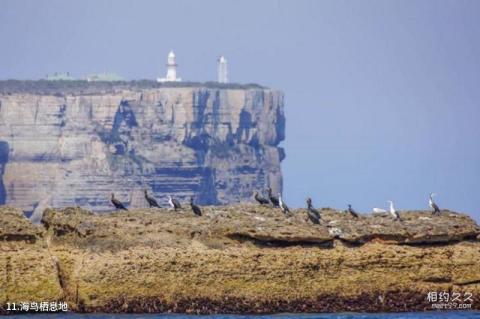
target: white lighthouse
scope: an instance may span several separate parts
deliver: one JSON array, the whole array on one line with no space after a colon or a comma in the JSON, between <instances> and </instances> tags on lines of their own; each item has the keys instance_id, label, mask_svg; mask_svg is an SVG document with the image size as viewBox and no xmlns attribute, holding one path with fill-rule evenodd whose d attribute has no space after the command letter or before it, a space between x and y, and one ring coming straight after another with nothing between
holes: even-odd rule
<instances>
[{"instance_id":1,"label":"white lighthouse","mask_svg":"<svg viewBox=\"0 0 480 319\"><path fill-rule=\"evenodd\" d=\"M157 78L158 83L159 82L176 82L181 81L181 78L177 78L176 70L177 66L174 53L172 49L170 52L168 56L167 63L167 73L165 78Z\"/></svg>"},{"instance_id":2,"label":"white lighthouse","mask_svg":"<svg viewBox=\"0 0 480 319\"><path fill-rule=\"evenodd\" d=\"M227 61L223 55L218 59L218 82L221 83L228 83L227 63Z\"/></svg>"}]
</instances>

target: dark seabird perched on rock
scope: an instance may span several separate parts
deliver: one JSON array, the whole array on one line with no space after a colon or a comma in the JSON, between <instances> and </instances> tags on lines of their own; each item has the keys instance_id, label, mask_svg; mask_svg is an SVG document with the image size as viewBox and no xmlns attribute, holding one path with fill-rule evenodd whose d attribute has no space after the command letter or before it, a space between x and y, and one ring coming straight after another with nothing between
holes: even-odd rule
<instances>
[{"instance_id":1,"label":"dark seabird perched on rock","mask_svg":"<svg viewBox=\"0 0 480 319\"><path fill-rule=\"evenodd\" d=\"M437 194L433 193L431 193L429 197L429 205L432 209L433 210L433 214L440 214L441 211L440 210L437 204L433 201L433 197Z\"/></svg>"},{"instance_id":2,"label":"dark seabird perched on rock","mask_svg":"<svg viewBox=\"0 0 480 319\"><path fill-rule=\"evenodd\" d=\"M272 190L269 186L267 189L268 195L270 201L274 207L279 207L280 203L279 204L279 199L273 196L272 194Z\"/></svg>"},{"instance_id":3,"label":"dark seabird perched on rock","mask_svg":"<svg viewBox=\"0 0 480 319\"><path fill-rule=\"evenodd\" d=\"M202 216L202 213L200 207L194 204L193 199L194 201L193 197L190 197L190 205L192 210L194 214L198 216Z\"/></svg>"},{"instance_id":4,"label":"dark seabird perched on rock","mask_svg":"<svg viewBox=\"0 0 480 319\"><path fill-rule=\"evenodd\" d=\"M269 204L269 201L266 199L260 196L258 192L255 192L255 193L254 197L257 202L262 205L266 205Z\"/></svg>"},{"instance_id":5,"label":"dark seabird perched on rock","mask_svg":"<svg viewBox=\"0 0 480 319\"><path fill-rule=\"evenodd\" d=\"M119 210L123 210L128 211L128 210L124 205L124 204L117 199L115 197L113 192L111 195L111 202L115 207L115 208Z\"/></svg>"},{"instance_id":6,"label":"dark seabird perched on rock","mask_svg":"<svg viewBox=\"0 0 480 319\"><path fill-rule=\"evenodd\" d=\"M147 201L150 207L155 207L160 208L159 204L158 203L154 197L148 195L148 192L145 188L144 192L146 201Z\"/></svg>"},{"instance_id":7,"label":"dark seabird perched on rock","mask_svg":"<svg viewBox=\"0 0 480 319\"><path fill-rule=\"evenodd\" d=\"M311 198L307 198L306 202L307 204L307 213L309 218L311 222L315 224L319 224L320 223L320 219L321 217L319 211L314 208L312 202Z\"/></svg>"},{"instance_id":8,"label":"dark seabird perched on rock","mask_svg":"<svg viewBox=\"0 0 480 319\"><path fill-rule=\"evenodd\" d=\"M181 209L182 208L179 202L174 197L173 199L171 195L167 196L169 197L169 203L172 208L176 211L177 209Z\"/></svg>"},{"instance_id":9,"label":"dark seabird perched on rock","mask_svg":"<svg viewBox=\"0 0 480 319\"><path fill-rule=\"evenodd\" d=\"M288 207L284 201L283 200L280 193L278 194L279 198L278 196L279 203L279 206L284 214L290 213L290 211Z\"/></svg>"},{"instance_id":10,"label":"dark seabird perched on rock","mask_svg":"<svg viewBox=\"0 0 480 319\"><path fill-rule=\"evenodd\" d=\"M348 211L353 217L358 218L359 216L357 212L351 207L351 204L348 204Z\"/></svg>"},{"instance_id":11,"label":"dark seabird perched on rock","mask_svg":"<svg viewBox=\"0 0 480 319\"><path fill-rule=\"evenodd\" d=\"M396 220L400 220L401 222L401 219L399 213L394 207L393 201L389 200L390 201L387 201L390 205L389 209L390 213L395 219Z\"/></svg>"}]
</instances>

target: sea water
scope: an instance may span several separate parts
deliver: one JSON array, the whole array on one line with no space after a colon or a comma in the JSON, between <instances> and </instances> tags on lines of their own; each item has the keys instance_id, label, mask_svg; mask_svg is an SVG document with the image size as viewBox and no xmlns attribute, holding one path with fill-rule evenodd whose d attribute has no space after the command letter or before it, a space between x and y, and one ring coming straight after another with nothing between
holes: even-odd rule
<instances>
[{"instance_id":1,"label":"sea water","mask_svg":"<svg viewBox=\"0 0 480 319\"><path fill-rule=\"evenodd\" d=\"M92 314L75 314L71 313L61 314L44 314L18 315L8 316L9 319L16 318L25 318L32 317L45 319L49 318L62 319L112 319L116 318L123 319L267 319L271 318L276 319L293 319L297 318L304 319L480 319L480 311L459 311L455 312L424 312L375 314L353 313L329 314L287 314L265 315L194 315L168 314Z\"/></svg>"}]
</instances>

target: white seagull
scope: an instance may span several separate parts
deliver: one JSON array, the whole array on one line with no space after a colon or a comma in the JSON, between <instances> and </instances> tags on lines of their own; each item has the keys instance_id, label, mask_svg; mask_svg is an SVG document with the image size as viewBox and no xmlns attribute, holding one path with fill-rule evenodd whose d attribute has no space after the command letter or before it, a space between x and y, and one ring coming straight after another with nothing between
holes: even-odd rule
<instances>
[{"instance_id":1,"label":"white seagull","mask_svg":"<svg viewBox=\"0 0 480 319\"><path fill-rule=\"evenodd\" d=\"M398 212L394 207L394 205L393 201L389 200L390 201L387 201L390 205L389 209L390 213L395 219L396 220L401 220L400 217L399 213Z\"/></svg>"},{"instance_id":2,"label":"white seagull","mask_svg":"<svg viewBox=\"0 0 480 319\"><path fill-rule=\"evenodd\" d=\"M290 213L290 211L288 207L285 202L284 202L282 197L280 193L278 193L278 195L279 205L281 209L284 214Z\"/></svg>"},{"instance_id":3,"label":"white seagull","mask_svg":"<svg viewBox=\"0 0 480 319\"><path fill-rule=\"evenodd\" d=\"M374 213L386 213L387 211L385 209L379 208L373 208L372 211Z\"/></svg>"},{"instance_id":4,"label":"white seagull","mask_svg":"<svg viewBox=\"0 0 480 319\"><path fill-rule=\"evenodd\" d=\"M435 193L431 193L429 197L429 205L433 210L433 214L440 214L440 210L437 204L433 201L433 197L436 195Z\"/></svg>"}]
</instances>

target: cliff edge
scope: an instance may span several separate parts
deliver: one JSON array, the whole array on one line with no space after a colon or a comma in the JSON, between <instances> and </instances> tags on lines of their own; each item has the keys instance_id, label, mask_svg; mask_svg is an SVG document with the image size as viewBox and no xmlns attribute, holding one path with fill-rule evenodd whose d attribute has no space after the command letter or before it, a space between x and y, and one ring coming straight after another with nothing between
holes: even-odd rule
<instances>
[{"instance_id":1,"label":"cliff edge","mask_svg":"<svg viewBox=\"0 0 480 319\"><path fill-rule=\"evenodd\" d=\"M307 221L306 210L298 209L289 216L283 215L279 209L249 205L203 207L204 216L198 218L188 210L177 212L165 209L147 209L109 214L97 214L77 208L44 211L41 225L33 225L16 210L4 207L0 209L0 310L6 313L5 302L66 301L72 310L80 312L157 312L210 313L332 312L341 311L413 311L432 310L432 303L426 299L429 292L445 292L472 295L471 309L480 309L479 295L480 291L480 229L469 216L445 210L440 216L432 216L429 212L415 211L401 212L402 221L395 221L387 214L363 215L357 220L347 214L328 208L322 209L322 223L316 226Z\"/></svg>"}]
</instances>

